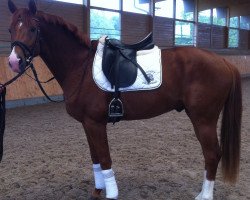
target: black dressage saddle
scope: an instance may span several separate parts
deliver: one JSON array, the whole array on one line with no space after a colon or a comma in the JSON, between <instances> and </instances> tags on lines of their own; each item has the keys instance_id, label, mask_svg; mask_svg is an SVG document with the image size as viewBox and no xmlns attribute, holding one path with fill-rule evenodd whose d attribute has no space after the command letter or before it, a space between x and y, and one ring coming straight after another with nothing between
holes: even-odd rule
<instances>
[{"instance_id":1,"label":"black dressage saddle","mask_svg":"<svg viewBox=\"0 0 250 200\"><path fill-rule=\"evenodd\" d=\"M112 88L128 87L132 85L135 81L137 76L137 72L138 68L139 68L147 81L150 82L150 80L140 65L136 61L136 52L140 50L145 50L154 48L152 32L150 34L141 41L135 44L130 45L124 44L120 41L116 39L110 39L106 38L105 41L103 56L102 65L103 72L110 83Z\"/></svg>"},{"instance_id":2,"label":"black dressage saddle","mask_svg":"<svg viewBox=\"0 0 250 200\"><path fill-rule=\"evenodd\" d=\"M121 101L119 98L120 93L119 88L129 87L135 82L137 75L138 68L141 72L148 83L150 83L150 79L145 72L141 66L137 63L136 59L136 55L137 51L142 50L148 50L154 47L153 41L153 37L152 32L144 38L144 39L137 43L129 45L125 44L120 41L116 39L112 39L106 38L105 41L103 54L102 65L102 69L104 74L111 85L111 88L115 88L114 97L110 103L109 110L109 118L113 123L120 120L123 115L123 106Z\"/></svg>"}]
</instances>

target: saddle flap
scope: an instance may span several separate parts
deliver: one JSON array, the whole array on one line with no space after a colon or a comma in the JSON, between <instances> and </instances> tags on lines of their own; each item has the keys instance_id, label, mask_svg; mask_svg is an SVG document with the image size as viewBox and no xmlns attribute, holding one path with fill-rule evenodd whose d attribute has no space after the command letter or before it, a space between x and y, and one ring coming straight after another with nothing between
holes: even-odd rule
<instances>
[{"instance_id":1,"label":"saddle flap","mask_svg":"<svg viewBox=\"0 0 250 200\"><path fill-rule=\"evenodd\" d=\"M118 74L118 80L117 80L119 87L127 87L131 85L135 82L137 75L137 68L131 61L126 58L122 56L118 56L117 55L115 64L117 67L118 73L114 72L115 73ZM129 58L135 59L136 55L136 52L131 50L123 50L125 51L121 50L119 52L121 55L121 51L123 55L129 56ZM113 68L115 68L114 66Z\"/></svg>"},{"instance_id":2,"label":"saddle flap","mask_svg":"<svg viewBox=\"0 0 250 200\"><path fill-rule=\"evenodd\" d=\"M126 58L127 57L134 59L136 58L136 51L134 50L128 49L124 50L116 49L115 50L110 48L107 43L105 45L103 54L102 67L103 71L106 77L111 84L113 88L115 84L118 87L127 87L131 85L135 82L137 75L137 68L131 61Z\"/></svg>"}]
</instances>

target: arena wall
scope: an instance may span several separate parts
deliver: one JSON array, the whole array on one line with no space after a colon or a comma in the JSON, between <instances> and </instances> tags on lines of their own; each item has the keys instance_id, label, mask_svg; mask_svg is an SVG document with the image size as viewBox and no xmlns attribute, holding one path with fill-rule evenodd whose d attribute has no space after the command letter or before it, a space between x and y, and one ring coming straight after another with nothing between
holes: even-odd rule
<instances>
[{"instance_id":1,"label":"arena wall","mask_svg":"<svg viewBox=\"0 0 250 200\"><path fill-rule=\"evenodd\" d=\"M250 30L240 30L239 35L239 48L234 50L229 48L227 43L228 31L228 27L222 27L209 24L205 24L197 23L197 41L196 46L202 48L214 51L233 63L239 70L242 76L250 76L250 54L249 50L250 46ZM121 39L123 42L130 43L137 42L151 31L153 31L155 44L163 48L170 48L174 46L174 28L176 19L172 19L160 17L153 17L150 15L143 15L134 13L120 12L121 16ZM88 27L89 21L89 7L84 7L80 5L66 3L48 0L38 0L36 1L38 9L48 13L55 14L61 16L66 20L74 24L82 31L89 34L90 27ZM0 84L12 78L15 74L9 69L7 56L10 52L10 36L8 31L11 15L7 6L7 0L1 0L0 3ZM7 94L7 100L13 101L42 98L43 95L35 82L31 78L26 75L22 75L24 76L8 87ZM44 81L52 77L52 75L44 63L40 58L35 58L34 63L40 79ZM62 91L57 82L54 80L48 84L44 84L45 89L50 96L62 96ZM27 7L27 0L13 0L18 7ZM31 75L31 70L27 72ZM227 2L222 0L221 2Z\"/></svg>"},{"instance_id":2,"label":"arena wall","mask_svg":"<svg viewBox=\"0 0 250 200\"><path fill-rule=\"evenodd\" d=\"M78 30L83 30L84 28L85 23L83 23L83 7L80 5L61 2L49 0L38 0L40 1L36 1L38 10L42 10L44 12L52 14L63 17L66 20L71 23L75 25L80 29ZM8 0L0 0L0 55L7 55L9 51L10 47L10 35L8 31L8 30L10 23L11 18L11 14L8 8ZM28 0L13 0L17 7L19 8L23 7L27 7Z\"/></svg>"},{"instance_id":3,"label":"arena wall","mask_svg":"<svg viewBox=\"0 0 250 200\"><path fill-rule=\"evenodd\" d=\"M247 77L249 76L250 78L250 55L224 55L222 56L236 66L239 70L242 76L243 77Z\"/></svg>"},{"instance_id":4,"label":"arena wall","mask_svg":"<svg viewBox=\"0 0 250 200\"><path fill-rule=\"evenodd\" d=\"M35 81L31 79L28 75L25 74L7 87L7 94L6 99L8 100L12 100L25 99L37 97L42 97L44 96L37 85ZM0 82L3 83L10 79L16 75L8 66L8 58L6 57L0 57ZM52 75L44 63L41 59L42 58L36 58L33 62L38 74L39 78L41 81L45 81L52 77ZM44 88L49 95L54 96L61 95L62 91L56 80L52 80L52 81L46 84L43 84ZM33 76L32 71L29 69L26 73L32 76Z\"/></svg>"}]
</instances>

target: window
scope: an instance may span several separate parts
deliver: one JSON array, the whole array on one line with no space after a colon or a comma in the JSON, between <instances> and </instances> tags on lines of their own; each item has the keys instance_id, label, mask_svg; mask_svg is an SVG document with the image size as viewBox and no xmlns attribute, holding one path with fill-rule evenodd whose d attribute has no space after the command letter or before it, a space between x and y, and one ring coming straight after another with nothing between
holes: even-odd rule
<instances>
[{"instance_id":1,"label":"window","mask_svg":"<svg viewBox=\"0 0 250 200\"><path fill-rule=\"evenodd\" d=\"M233 17L231 17L229 23L229 25L230 29L229 27L228 42L228 47L233 48L237 48L239 45L239 17L237 16Z\"/></svg>"},{"instance_id":2,"label":"window","mask_svg":"<svg viewBox=\"0 0 250 200\"><path fill-rule=\"evenodd\" d=\"M194 0L176 0L176 16L175 16L177 20L175 22L175 45L194 45Z\"/></svg>"},{"instance_id":3,"label":"window","mask_svg":"<svg viewBox=\"0 0 250 200\"><path fill-rule=\"evenodd\" d=\"M230 48L237 48L239 45L239 30L237 29L229 29L229 44L228 44Z\"/></svg>"},{"instance_id":4,"label":"window","mask_svg":"<svg viewBox=\"0 0 250 200\"><path fill-rule=\"evenodd\" d=\"M110 38L113 38L120 39L121 31L121 25L120 13L119 13L121 5L120 4L121 0L90 0L90 38L93 39L99 39L101 36L106 35Z\"/></svg>"},{"instance_id":5,"label":"window","mask_svg":"<svg viewBox=\"0 0 250 200\"><path fill-rule=\"evenodd\" d=\"M203 23L211 24L211 9L207 9L209 10L204 10L199 12L198 15L198 22Z\"/></svg>"},{"instance_id":6,"label":"window","mask_svg":"<svg viewBox=\"0 0 250 200\"><path fill-rule=\"evenodd\" d=\"M239 20L238 16L234 17L231 17L230 20L229 26L233 28L238 28L239 26Z\"/></svg>"},{"instance_id":7,"label":"window","mask_svg":"<svg viewBox=\"0 0 250 200\"><path fill-rule=\"evenodd\" d=\"M90 2L90 6L105 8L116 10L119 10L120 8L120 0L91 0Z\"/></svg>"},{"instance_id":8,"label":"window","mask_svg":"<svg viewBox=\"0 0 250 200\"><path fill-rule=\"evenodd\" d=\"M64 2L76 4L81 4L82 5L83 4L83 0L56 0L54 1L59 1Z\"/></svg>"},{"instance_id":9,"label":"window","mask_svg":"<svg viewBox=\"0 0 250 200\"><path fill-rule=\"evenodd\" d=\"M176 0L176 19L178 19L190 21L194 21L194 0Z\"/></svg>"},{"instance_id":10,"label":"window","mask_svg":"<svg viewBox=\"0 0 250 200\"><path fill-rule=\"evenodd\" d=\"M178 45L193 45L194 43L194 25L193 23L178 21L176 21L175 26L175 44Z\"/></svg>"},{"instance_id":11,"label":"window","mask_svg":"<svg viewBox=\"0 0 250 200\"><path fill-rule=\"evenodd\" d=\"M173 0L163 0L165 1L160 1L155 3L155 16L165 17L169 18L173 18Z\"/></svg>"},{"instance_id":12,"label":"window","mask_svg":"<svg viewBox=\"0 0 250 200\"><path fill-rule=\"evenodd\" d=\"M150 5L149 7L150 0L124 0L123 3L123 10L126 11L135 13L148 14L149 14L149 9Z\"/></svg>"},{"instance_id":13,"label":"window","mask_svg":"<svg viewBox=\"0 0 250 200\"><path fill-rule=\"evenodd\" d=\"M250 16L240 16L240 28L243 29L250 30Z\"/></svg>"},{"instance_id":14,"label":"window","mask_svg":"<svg viewBox=\"0 0 250 200\"><path fill-rule=\"evenodd\" d=\"M111 38L121 39L120 38L120 34L121 30L120 25L120 14L117 12L106 11L95 9L91 9L90 12L90 23L91 21L90 30L90 35L91 39L97 39L101 37L103 35L107 35Z\"/></svg>"},{"instance_id":15,"label":"window","mask_svg":"<svg viewBox=\"0 0 250 200\"><path fill-rule=\"evenodd\" d=\"M213 24L222 26L226 26L227 10L226 8L214 8L213 11Z\"/></svg>"}]
</instances>

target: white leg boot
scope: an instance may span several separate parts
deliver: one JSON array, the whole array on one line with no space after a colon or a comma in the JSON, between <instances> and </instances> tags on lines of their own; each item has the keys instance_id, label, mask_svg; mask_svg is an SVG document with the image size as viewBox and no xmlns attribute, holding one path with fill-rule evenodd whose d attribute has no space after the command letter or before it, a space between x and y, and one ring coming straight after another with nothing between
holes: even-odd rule
<instances>
[{"instance_id":1,"label":"white leg boot","mask_svg":"<svg viewBox=\"0 0 250 200\"><path fill-rule=\"evenodd\" d=\"M214 181L211 181L207 180L206 175L206 170L204 173L204 179L203 183L202 190L199 195L194 199L197 200L213 200L213 193L214 185Z\"/></svg>"},{"instance_id":2,"label":"white leg boot","mask_svg":"<svg viewBox=\"0 0 250 200\"><path fill-rule=\"evenodd\" d=\"M116 182L114 173L112 169L108 169L110 170L102 170L102 173L104 177L104 179L106 190L106 198L109 199L118 199L118 189L117 184Z\"/></svg>"},{"instance_id":3,"label":"white leg boot","mask_svg":"<svg viewBox=\"0 0 250 200\"><path fill-rule=\"evenodd\" d=\"M100 164L93 164L93 170L94 174L95 186L96 189L105 189L105 186L104 177L102 173L102 170Z\"/></svg>"}]
</instances>

